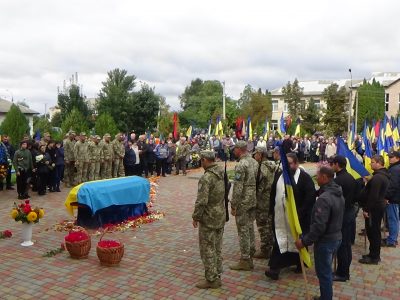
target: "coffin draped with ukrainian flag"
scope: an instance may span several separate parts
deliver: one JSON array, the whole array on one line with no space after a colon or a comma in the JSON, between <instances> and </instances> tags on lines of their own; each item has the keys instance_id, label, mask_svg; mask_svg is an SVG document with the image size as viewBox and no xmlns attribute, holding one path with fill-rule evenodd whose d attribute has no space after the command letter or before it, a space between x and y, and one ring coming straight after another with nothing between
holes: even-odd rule
<instances>
[{"instance_id":1,"label":"coffin draped with ukrainian flag","mask_svg":"<svg viewBox=\"0 0 400 300\"><path fill-rule=\"evenodd\" d=\"M100 227L105 224L122 222L132 217L136 217L148 212L146 204L150 198L150 182L144 178L136 176L125 177L88 182L83 183L72 188L65 202L65 205L69 213L73 215L75 207L78 209L77 223L81 226L90 227Z\"/></svg>"}]
</instances>

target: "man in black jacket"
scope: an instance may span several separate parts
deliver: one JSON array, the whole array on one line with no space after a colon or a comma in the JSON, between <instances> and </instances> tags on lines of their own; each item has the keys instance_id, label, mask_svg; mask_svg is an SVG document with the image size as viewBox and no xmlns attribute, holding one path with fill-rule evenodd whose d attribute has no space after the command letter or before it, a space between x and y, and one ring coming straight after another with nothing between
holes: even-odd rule
<instances>
[{"instance_id":1,"label":"man in black jacket","mask_svg":"<svg viewBox=\"0 0 400 300\"><path fill-rule=\"evenodd\" d=\"M359 262L363 264L377 264L380 260L381 238L381 233L380 229L385 207L386 206L385 199L386 192L389 185L389 180L390 174L384 166L384 158L379 155L374 155L371 159L371 167L374 172L372 177L368 182L363 191L363 202L362 207L365 220L365 226L368 239L370 244L369 249L369 254L362 257Z\"/></svg>"},{"instance_id":2,"label":"man in black jacket","mask_svg":"<svg viewBox=\"0 0 400 300\"><path fill-rule=\"evenodd\" d=\"M345 208L341 232L342 232L342 241L337 253L337 258L338 264L336 273L333 279L335 281L344 281L349 280L350 276L349 272L352 259L352 249L351 247L352 243L351 239L352 235L352 225L355 220L354 201L357 184L355 180L346 170L347 162L345 156L338 155L333 158L331 165L336 174L335 183L337 184L342 188L343 196L345 200Z\"/></svg>"},{"instance_id":3,"label":"man in black jacket","mask_svg":"<svg viewBox=\"0 0 400 300\"><path fill-rule=\"evenodd\" d=\"M390 166L388 170L390 174L390 182L385 197L387 205L386 207L386 211L389 230L389 235L387 239L383 241L382 245L389 247L396 247L399 230L399 215L400 193L400 151L394 151L389 154Z\"/></svg>"},{"instance_id":4,"label":"man in black jacket","mask_svg":"<svg viewBox=\"0 0 400 300\"><path fill-rule=\"evenodd\" d=\"M314 244L314 252L315 268L320 285L320 291L321 295L320 299L332 299L333 294L332 281L332 261L333 255L337 250L341 242L342 235L341 232L345 202L342 193L342 188L333 181L334 172L331 168L325 167L321 167L317 173L317 182L320 187L319 196L312 210L312 217L310 231L295 242L297 249Z\"/></svg>"}]
</instances>

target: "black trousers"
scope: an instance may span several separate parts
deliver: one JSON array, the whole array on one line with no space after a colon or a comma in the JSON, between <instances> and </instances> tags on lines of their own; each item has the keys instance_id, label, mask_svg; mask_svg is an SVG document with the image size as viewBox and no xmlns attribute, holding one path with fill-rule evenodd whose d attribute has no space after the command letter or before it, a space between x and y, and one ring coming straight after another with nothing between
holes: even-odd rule
<instances>
[{"instance_id":1,"label":"black trousers","mask_svg":"<svg viewBox=\"0 0 400 300\"><path fill-rule=\"evenodd\" d=\"M28 186L27 182L29 175L27 171L25 170L21 170L19 171L20 175L16 177L17 188L18 196L22 196L23 197L27 195L28 195Z\"/></svg>"},{"instance_id":2,"label":"black trousers","mask_svg":"<svg viewBox=\"0 0 400 300\"><path fill-rule=\"evenodd\" d=\"M156 168L157 176L160 176L161 173L164 177L165 176L167 164L166 161L167 159L165 158L163 159L157 159L156 164Z\"/></svg>"},{"instance_id":3,"label":"black trousers","mask_svg":"<svg viewBox=\"0 0 400 300\"><path fill-rule=\"evenodd\" d=\"M37 179L37 183L38 193L39 195L43 195L46 194L46 189L49 178L49 173L40 173L42 174L38 174Z\"/></svg>"},{"instance_id":4,"label":"black trousers","mask_svg":"<svg viewBox=\"0 0 400 300\"><path fill-rule=\"evenodd\" d=\"M295 252L290 252L280 253L279 245L278 244L275 236L275 241L273 247L270 259L268 264L271 270L280 271L280 269L291 266L300 266L300 260L299 253Z\"/></svg>"},{"instance_id":5,"label":"black trousers","mask_svg":"<svg viewBox=\"0 0 400 300\"><path fill-rule=\"evenodd\" d=\"M136 175L134 171L134 166L132 165L126 165L124 166L125 170L125 176L131 176Z\"/></svg>"},{"instance_id":6,"label":"black trousers","mask_svg":"<svg viewBox=\"0 0 400 300\"><path fill-rule=\"evenodd\" d=\"M371 212L369 212L369 218L365 219L365 224L367 236L370 244L369 249L369 256L373 259L380 259L381 241L381 224L383 217L384 213L384 209L380 209L376 208Z\"/></svg>"},{"instance_id":7,"label":"black trousers","mask_svg":"<svg viewBox=\"0 0 400 300\"><path fill-rule=\"evenodd\" d=\"M354 222L355 216L354 212L354 208L346 210L343 217L342 234L342 241L340 246L337 252L337 262L338 262L336 274L339 276L349 278L350 276L350 267L352 260L352 223Z\"/></svg>"},{"instance_id":8,"label":"black trousers","mask_svg":"<svg viewBox=\"0 0 400 300\"><path fill-rule=\"evenodd\" d=\"M8 168L6 179L6 187L9 188L12 186L11 179L12 174L11 171L12 167L10 165Z\"/></svg>"}]
</instances>

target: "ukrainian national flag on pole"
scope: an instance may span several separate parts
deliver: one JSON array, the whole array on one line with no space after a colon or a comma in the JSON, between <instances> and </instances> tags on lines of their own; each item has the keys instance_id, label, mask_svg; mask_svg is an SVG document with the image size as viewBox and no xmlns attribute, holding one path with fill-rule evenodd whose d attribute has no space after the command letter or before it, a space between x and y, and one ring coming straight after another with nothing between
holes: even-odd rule
<instances>
[{"instance_id":1,"label":"ukrainian national flag on pole","mask_svg":"<svg viewBox=\"0 0 400 300\"><path fill-rule=\"evenodd\" d=\"M348 148L351 150L353 150L354 146L355 130L355 126L354 121L352 124L351 122L350 128L350 132L348 133L347 142Z\"/></svg>"},{"instance_id":2,"label":"ukrainian national flag on pole","mask_svg":"<svg viewBox=\"0 0 400 300\"><path fill-rule=\"evenodd\" d=\"M265 122L263 136L264 134L264 140L267 140L268 138L269 133L270 129L270 125L269 122L268 117L267 117Z\"/></svg>"},{"instance_id":3,"label":"ukrainian national flag on pole","mask_svg":"<svg viewBox=\"0 0 400 300\"><path fill-rule=\"evenodd\" d=\"M301 123L300 118L297 118L297 124L294 136L300 137L300 132L301 130L300 125Z\"/></svg>"},{"instance_id":4,"label":"ukrainian national flag on pole","mask_svg":"<svg viewBox=\"0 0 400 300\"><path fill-rule=\"evenodd\" d=\"M251 120L250 116L248 116L247 123L247 138L248 140L252 140L253 134L252 129Z\"/></svg>"},{"instance_id":5,"label":"ukrainian national flag on pole","mask_svg":"<svg viewBox=\"0 0 400 300\"><path fill-rule=\"evenodd\" d=\"M191 124L187 130L186 135L188 138L188 140L191 140L192 134L192 126Z\"/></svg>"},{"instance_id":6,"label":"ukrainian national flag on pole","mask_svg":"<svg viewBox=\"0 0 400 300\"><path fill-rule=\"evenodd\" d=\"M222 136L224 135L222 122L220 118L219 117L219 121L217 125L218 127L219 135Z\"/></svg>"},{"instance_id":7,"label":"ukrainian national flag on pole","mask_svg":"<svg viewBox=\"0 0 400 300\"><path fill-rule=\"evenodd\" d=\"M354 179L358 179L362 177L368 176L370 175L366 168L360 163L344 142L342 138L338 137L337 140L338 145L337 150L337 155L340 155L345 157L347 162L346 169L348 173L352 175Z\"/></svg>"},{"instance_id":8,"label":"ukrainian national flag on pole","mask_svg":"<svg viewBox=\"0 0 400 300\"><path fill-rule=\"evenodd\" d=\"M208 131L208 136L211 136L211 119L209 120Z\"/></svg>"},{"instance_id":9,"label":"ukrainian national flag on pole","mask_svg":"<svg viewBox=\"0 0 400 300\"><path fill-rule=\"evenodd\" d=\"M280 146L280 152L282 168L282 174L284 181L285 187L286 203L286 211L285 209L287 219L293 239L297 240L302 233L302 230L299 222L296 205L293 187L293 180L290 174L288 161L281 143ZM305 247L299 250L300 259L305 263L306 266L311 267L312 263L311 262L310 255Z\"/></svg>"},{"instance_id":10,"label":"ukrainian national flag on pole","mask_svg":"<svg viewBox=\"0 0 400 300\"><path fill-rule=\"evenodd\" d=\"M283 135L284 134L286 133L285 122L283 115L283 112L282 112L280 120L280 131Z\"/></svg>"},{"instance_id":11,"label":"ukrainian national flag on pole","mask_svg":"<svg viewBox=\"0 0 400 300\"><path fill-rule=\"evenodd\" d=\"M370 132L365 120L364 131L363 130L363 135L364 151L365 149L364 156L364 165L368 172L372 175L373 171L371 167L372 149L370 140L368 137L367 131L368 132Z\"/></svg>"},{"instance_id":12,"label":"ukrainian national flag on pole","mask_svg":"<svg viewBox=\"0 0 400 300\"><path fill-rule=\"evenodd\" d=\"M220 135L219 134L219 127L220 117L218 116L216 120L215 137L216 136Z\"/></svg>"}]
</instances>

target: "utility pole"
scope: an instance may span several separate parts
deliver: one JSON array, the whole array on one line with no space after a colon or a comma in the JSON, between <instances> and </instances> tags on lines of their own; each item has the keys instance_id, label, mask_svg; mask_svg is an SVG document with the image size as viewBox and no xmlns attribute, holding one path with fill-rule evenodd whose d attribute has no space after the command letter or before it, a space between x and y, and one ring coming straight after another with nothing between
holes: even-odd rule
<instances>
[{"instance_id":1,"label":"utility pole","mask_svg":"<svg viewBox=\"0 0 400 300\"><path fill-rule=\"evenodd\" d=\"M352 106L352 73L351 68L349 68L350 78L350 94L349 103L348 120L348 131L347 129L348 134L350 133L351 125Z\"/></svg>"},{"instance_id":2,"label":"utility pole","mask_svg":"<svg viewBox=\"0 0 400 300\"><path fill-rule=\"evenodd\" d=\"M222 82L223 86L223 96L222 94L223 98L223 120L226 120L226 110L225 101L226 103L225 98L225 81Z\"/></svg>"}]
</instances>

